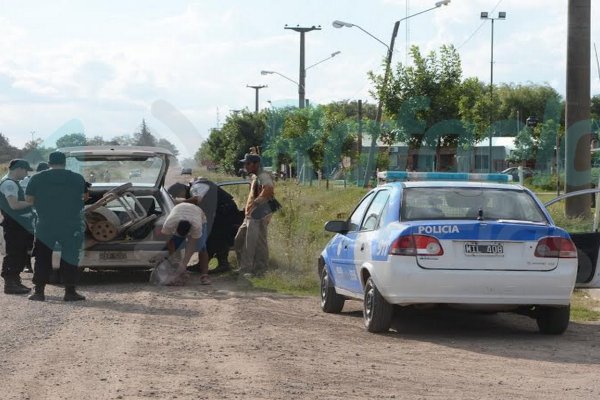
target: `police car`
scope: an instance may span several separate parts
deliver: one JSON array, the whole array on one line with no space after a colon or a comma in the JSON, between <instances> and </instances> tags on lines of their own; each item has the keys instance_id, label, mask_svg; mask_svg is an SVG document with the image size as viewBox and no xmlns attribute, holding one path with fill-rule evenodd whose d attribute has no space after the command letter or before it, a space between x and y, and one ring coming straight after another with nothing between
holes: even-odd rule
<instances>
[{"instance_id":1,"label":"police car","mask_svg":"<svg viewBox=\"0 0 600 400\"><path fill-rule=\"evenodd\" d=\"M516 312L536 318L540 332L550 334L561 334L567 329L570 315L570 300L578 275L578 253L589 265L584 274L580 274L580 282L589 288L600 285L600 268L597 268L599 240L597 231L579 242L589 245L586 249L578 248L567 231L555 225L547 209L532 192L521 186L508 183L510 176L500 174L471 174L384 172L378 176L387 182L372 190L363 197L347 220L327 222L325 230L336 233L320 256L318 270L321 281L321 309L329 313L340 313L347 299L363 300L363 315L366 328L371 332L386 332L390 327L395 305L406 306L428 304L453 306L497 312Z\"/></svg>"}]
</instances>

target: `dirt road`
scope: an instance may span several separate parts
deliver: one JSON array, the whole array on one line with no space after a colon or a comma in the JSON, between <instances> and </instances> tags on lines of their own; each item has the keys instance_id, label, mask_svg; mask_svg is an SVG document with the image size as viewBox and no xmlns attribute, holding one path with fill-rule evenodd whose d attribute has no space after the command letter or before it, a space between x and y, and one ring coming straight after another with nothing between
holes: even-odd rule
<instances>
[{"instance_id":1,"label":"dirt road","mask_svg":"<svg viewBox=\"0 0 600 400\"><path fill-rule=\"evenodd\" d=\"M0 370L1 376L0 399L130 399L145 398L168 399L336 399L344 398L473 399L600 399L600 325L574 323L564 336L547 337L537 334L534 321L524 317L504 315L490 316L456 313L403 313L395 318L396 332L385 335L369 334L363 330L359 303L350 303L341 315L327 315L320 312L317 299L292 297L249 291L247 285L240 281L219 279L210 287L200 286L196 280L186 287L152 287L144 283L145 275L88 274L82 290L90 298L84 303L66 304L61 301L62 289L49 287L49 302L33 303L22 297L0 295Z\"/></svg>"}]
</instances>

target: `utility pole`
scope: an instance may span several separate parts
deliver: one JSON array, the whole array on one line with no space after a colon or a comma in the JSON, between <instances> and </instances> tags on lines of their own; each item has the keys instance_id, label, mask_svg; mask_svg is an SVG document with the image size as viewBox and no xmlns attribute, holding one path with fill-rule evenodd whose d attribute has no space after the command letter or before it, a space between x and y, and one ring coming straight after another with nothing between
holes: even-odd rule
<instances>
[{"instance_id":1,"label":"utility pole","mask_svg":"<svg viewBox=\"0 0 600 400\"><path fill-rule=\"evenodd\" d=\"M247 85L248 88L251 88L255 90L255 114L258 114L259 110L259 93L260 89L266 88L269 86L265 85Z\"/></svg>"},{"instance_id":2,"label":"utility pole","mask_svg":"<svg viewBox=\"0 0 600 400\"><path fill-rule=\"evenodd\" d=\"M363 104L361 99L359 99L357 104L358 108L358 124L357 147L357 155L356 166L357 182L357 186L359 186L360 174L360 166L362 147L362 131L363 123L362 125L363 115Z\"/></svg>"},{"instance_id":3,"label":"utility pole","mask_svg":"<svg viewBox=\"0 0 600 400\"><path fill-rule=\"evenodd\" d=\"M590 187L591 177L591 154L590 150L591 136L590 111L591 53L591 0L568 0L568 30L567 53L566 100L565 123L566 127L565 148L565 192L572 192ZM589 215L591 211L591 196L575 196L566 199L565 210L567 217L577 217Z\"/></svg>"},{"instance_id":4,"label":"utility pole","mask_svg":"<svg viewBox=\"0 0 600 400\"><path fill-rule=\"evenodd\" d=\"M292 27L285 25L284 29L292 30L300 33L300 55L299 78L298 92L299 94L299 108L305 108L305 80L306 76L305 61L305 33L315 30L321 30L320 26L305 27L295 26L297 27Z\"/></svg>"}]
</instances>

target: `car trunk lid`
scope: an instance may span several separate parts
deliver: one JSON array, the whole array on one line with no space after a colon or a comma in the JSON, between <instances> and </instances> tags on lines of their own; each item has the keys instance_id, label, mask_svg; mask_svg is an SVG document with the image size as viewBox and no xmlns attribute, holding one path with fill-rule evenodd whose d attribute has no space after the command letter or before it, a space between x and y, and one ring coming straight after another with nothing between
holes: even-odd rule
<instances>
[{"instance_id":1,"label":"car trunk lid","mask_svg":"<svg viewBox=\"0 0 600 400\"><path fill-rule=\"evenodd\" d=\"M558 235L557 229L545 224L531 223L523 221L500 221L430 221L413 226L412 235L425 235L435 237L439 242L443 250L443 254L439 256L433 256L420 254L416 255L419 266L426 269L466 270L501 270L524 271L546 271L553 270L558 265L558 258L539 257L534 254L540 239Z\"/></svg>"}]
</instances>

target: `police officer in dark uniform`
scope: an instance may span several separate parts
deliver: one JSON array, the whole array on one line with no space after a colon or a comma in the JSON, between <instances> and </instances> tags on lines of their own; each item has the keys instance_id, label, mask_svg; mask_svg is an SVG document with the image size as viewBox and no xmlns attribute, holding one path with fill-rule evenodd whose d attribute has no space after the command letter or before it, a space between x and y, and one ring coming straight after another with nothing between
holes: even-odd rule
<instances>
[{"instance_id":1,"label":"police officer in dark uniform","mask_svg":"<svg viewBox=\"0 0 600 400\"><path fill-rule=\"evenodd\" d=\"M80 251L83 243L83 214L84 202L87 197L87 185L84 178L79 174L66 169L66 158L63 152L52 152L49 157L49 169L33 176L27 186L26 193L27 200L33 203L38 217L36 228L35 255L35 261L33 281L35 285L35 292L29 298L30 300L45 301L45 286L48 282L52 271L52 254L56 243L60 244L61 252L60 270L65 286L64 301L74 301L85 300L85 297L77 293L75 289L78 276L78 268Z\"/></svg>"},{"instance_id":2,"label":"police officer in dark uniform","mask_svg":"<svg viewBox=\"0 0 600 400\"><path fill-rule=\"evenodd\" d=\"M25 286L21 282L20 274L28 264L29 250L33 237L33 228L32 223L33 215L31 204L25 201L25 196L22 188L19 183L32 169L27 161L20 159L10 161L8 175L0 181L0 207L3 218L2 226L4 230L5 250L1 275L5 280L4 293L9 294L27 294L31 289Z\"/></svg>"}]
</instances>

